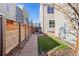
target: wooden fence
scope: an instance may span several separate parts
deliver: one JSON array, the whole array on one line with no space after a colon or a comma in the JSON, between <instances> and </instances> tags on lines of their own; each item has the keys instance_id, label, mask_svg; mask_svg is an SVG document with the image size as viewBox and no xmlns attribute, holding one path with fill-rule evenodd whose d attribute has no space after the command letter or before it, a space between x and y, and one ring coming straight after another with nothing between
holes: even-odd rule
<instances>
[{"instance_id":1,"label":"wooden fence","mask_svg":"<svg viewBox=\"0 0 79 59\"><path fill-rule=\"evenodd\" d=\"M25 25L21 25L21 42L25 39L25 35L26 33L25 32L26 28L25 30Z\"/></svg>"},{"instance_id":2,"label":"wooden fence","mask_svg":"<svg viewBox=\"0 0 79 59\"><path fill-rule=\"evenodd\" d=\"M19 42L19 24L15 22L8 20L6 20L5 30L6 28L5 33L6 45L6 54L10 52L9 51L15 47Z\"/></svg>"},{"instance_id":3,"label":"wooden fence","mask_svg":"<svg viewBox=\"0 0 79 59\"><path fill-rule=\"evenodd\" d=\"M2 20L4 19L0 19L0 55L5 55L9 53L14 47L15 49L15 45L16 46L22 42L27 38L30 33L31 35L31 30L29 25L24 25L18 22L17 22L7 19ZM6 26L3 26L4 25Z\"/></svg>"}]
</instances>

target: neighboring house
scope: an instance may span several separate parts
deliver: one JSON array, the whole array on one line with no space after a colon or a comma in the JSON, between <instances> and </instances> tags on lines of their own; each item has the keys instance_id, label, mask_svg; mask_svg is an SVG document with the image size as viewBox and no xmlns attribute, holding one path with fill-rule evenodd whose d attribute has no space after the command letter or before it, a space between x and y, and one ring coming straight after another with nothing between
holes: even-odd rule
<instances>
[{"instance_id":1,"label":"neighboring house","mask_svg":"<svg viewBox=\"0 0 79 59\"><path fill-rule=\"evenodd\" d=\"M63 13L55 9L53 5L51 4L40 4L40 19L42 31L43 32L45 33L48 32L52 33L58 36L59 36L59 29L62 25L63 24L65 19L63 15L65 15Z\"/></svg>"},{"instance_id":2,"label":"neighboring house","mask_svg":"<svg viewBox=\"0 0 79 59\"><path fill-rule=\"evenodd\" d=\"M22 23L23 24L28 24L28 15L23 5L17 5L16 8L16 20Z\"/></svg>"},{"instance_id":3,"label":"neighboring house","mask_svg":"<svg viewBox=\"0 0 79 59\"><path fill-rule=\"evenodd\" d=\"M56 9L54 5L52 4L40 4L40 20L41 24L42 32L46 34L47 33L51 33L58 37L64 41L66 41L72 44L75 44L76 40L75 42L76 37L72 34L68 33L71 31L74 33L75 33L75 29L74 31L72 27L70 24L69 22L68 24L68 20L70 19L66 18L66 15L60 11Z\"/></svg>"},{"instance_id":4,"label":"neighboring house","mask_svg":"<svg viewBox=\"0 0 79 59\"><path fill-rule=\"evenodd\" d=\"M27 12L26 13L25 9L23 9L18 6L17 7L15 3L0 3L0 14L1 14L6 18L4 19L12 20L18 22L25 23L23 22L27 23L28 19ZM23 8L24 8L24 7L23 6ZM24 19L25 19L25 20L24 21Z\"/></svg>"},{"instance_id":5,"label":"neighboring house","mask_svg":"<svg viewBox=\"0 0 79 59\"><path fill-rule=\"evenodd\" d=\"M41 30L40 23L34 23L35 32L37 32L41 33Z\"/></svg>"},{"instance_id":6,"label":"neighboring house","mask_svg":"<svg viewBox=\"0 0 79 59\"><path fill-rule=\"evenodd\" d=\"M24 24L29 24L28 14L26 10L25 9L24 7L23 9L24 13L23 11L24 19Z\"/></svg>"},{"instance_id":7,"label":"neighboring house","mask_svg":"<svg viewBox=\"0 0 79 59\"><path fill-rule=\"evenodd\" d=\"M17 6L16 7L16 20L21 23L23 23L23 10Z\"/></svg>"},{"instance_id":8,"label":"neighboring house","mask_svg":"<svg viewBox=\"0 0 79 59\"><path fill-rule=\"evenodd\" d=\"M11 20L16 21L16 4L14 3L0 3L0 14L4 14L3 15L6 19L10 19Z\"/></svg>"}]
</instances>

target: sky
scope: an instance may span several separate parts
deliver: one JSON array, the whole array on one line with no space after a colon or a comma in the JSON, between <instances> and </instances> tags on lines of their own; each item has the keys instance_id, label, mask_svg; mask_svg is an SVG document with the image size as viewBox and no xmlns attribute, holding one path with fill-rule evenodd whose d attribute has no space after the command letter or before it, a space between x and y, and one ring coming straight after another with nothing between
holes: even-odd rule
<instances>
[{"instance_id":1,"label":"sky","mask_svg":"<svg viewBox=\"0 0 79 59\"><path fill-rule=\"evenodd\" d=\"M33 23L39 23L39 14L40 4L38 3L19 3L25 6L24 7L26 10L29 16L29 20L31 21L32 19Z\"/></svg>"}]
</instances>

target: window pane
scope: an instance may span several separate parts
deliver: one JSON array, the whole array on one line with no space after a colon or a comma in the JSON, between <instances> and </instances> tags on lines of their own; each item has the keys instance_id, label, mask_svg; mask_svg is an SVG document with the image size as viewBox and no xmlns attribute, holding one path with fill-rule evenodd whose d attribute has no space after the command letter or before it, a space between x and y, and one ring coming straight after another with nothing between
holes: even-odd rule
<instances>
[{"instance_id":1,"label":"window pane","mask_svg":"<svg viewBox=\"0 0 79 59\"><path fill-rule=\"evenodd\" d=\"M50 13L50 7L48 5L47 12Z\"/></svg>"},{"instance_id":2,"label":"window pane","mask_svg":"<svg viewBox=\"0 0 79 59\"><path fill-rule=\"evenodd\" d=\"M49 13L54 13L54 9L53 6L48 6L47 11Z\"/></svg>"},{"instance_id":3,"label":"window pane","mask_svg":"<svg viewBox=\"0 0 79 59\"><path fill-rule=\"evenodd\" d=\"M54 13L54 10L52 6L51 11L51 13Z\"/></svg>"},{"instance_id":4,"label":"window pane","mask_svg":"<svg viewBox=\"0 0 79 59\"><path fill-rule=\"evenodd\" d=\"M55 20L49 20L49 27L55 27Z\"/></svg>"}]
</instances>

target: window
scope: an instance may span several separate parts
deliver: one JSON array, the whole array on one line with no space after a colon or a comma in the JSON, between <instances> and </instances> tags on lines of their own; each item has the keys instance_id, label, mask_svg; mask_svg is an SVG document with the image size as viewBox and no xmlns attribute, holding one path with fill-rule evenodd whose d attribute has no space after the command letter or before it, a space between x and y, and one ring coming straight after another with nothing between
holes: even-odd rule
<instances>
[{"instance_id":1,"label":"window","mask_svg":"<svg viewBox=\"0 0 79 59\"><path fill-rule=\"evenodd\" d=\"M48 6L47 11L49 14L54 13L54 9L53 6Z\"/></svg>"},{"instance_id":2,"label":"window","mask_svg":"<svg viewBox=\"0 0 79 59\"><path fill-rule=\"evenodd\" d=\"M49 20L49 27L55 27L55 20Z\"/></svg>"}]
</instances>

